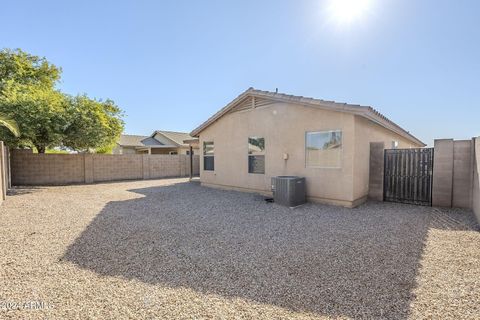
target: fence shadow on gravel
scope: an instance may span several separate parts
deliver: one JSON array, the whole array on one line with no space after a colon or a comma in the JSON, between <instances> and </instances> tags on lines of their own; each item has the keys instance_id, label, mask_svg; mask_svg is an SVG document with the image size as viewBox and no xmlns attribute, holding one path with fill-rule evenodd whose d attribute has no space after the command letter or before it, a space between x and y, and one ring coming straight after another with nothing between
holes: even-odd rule
<instances>
[{"instance_id":1,"label":"fence shadow on gravel","mask_svg":"<svg viewBox=\"0 0 480 320\"><path fill-rule=\"evenodd\" d=\"M7 193L8 196L15 196L28 194L36 192L40 190L44 189L44 187L30 186L24 186L26 187L20 186L15 186L8 190Z\"/></svg>"},{"instance_id":2,"label":"fence shadow on gravel","mask_svg":"<svg viewBox=\"0 0 480 320\"><path fill-rule=\"evenodd\" d=\"M299 312L306 312L334 317L407 319L422 255L431 218L431 208L383 203L370 203L355 209L349 209L311 204L292 210L264 202L261 197L249 194L209 189L189 182L175 185L129 190L142 194L143 198L108 203L79 237L68 249L63 259L105 276L117 276L169 287L187 287L202 293L242 298Z\"/></svg>"}]
</instances>

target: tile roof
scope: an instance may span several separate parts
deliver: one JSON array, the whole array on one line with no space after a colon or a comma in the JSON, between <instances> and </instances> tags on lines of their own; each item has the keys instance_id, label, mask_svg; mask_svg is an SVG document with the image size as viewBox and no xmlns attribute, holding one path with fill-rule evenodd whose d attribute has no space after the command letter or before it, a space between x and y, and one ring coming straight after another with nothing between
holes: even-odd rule
<instances>
[{"instance_id":1,"label":"tile roof","mask_svg":"<svg viewBox=\"0 0 480 320\"><path fill-rule=\"evenodd\" d=\"M189 145L183 142L186 140L199 140L191 136L188 133L180 132L157 130L149 136L135 135L121 135L118 144L122 146L139 147L162 147L160 146L168 147L185 146ZM171 144L165 144L158 140L153 137L157 134L161 134L174 143Z\"/></svg>"},{"instance_id":2,"label":"tile roof","mask_svg":"<svg viewBox=\"0 0 480 320\"><path fill-rule=\"evenodd\" d=\"M161 134L179 145L186 146L184 145L188 145L183 142L187 140L197 139L193 137L188 134L190 133L169 131L157 130L154 134L158 133Z\"/></svg>"},{"instance_id":3,"label":"tile roof","mask_svg":"<svg viewBox=\"0 0 480 320\"><path fill-rule=\"evenodd\" d=\"M342 112L350 113L358 115L368 119L420 145L425 145L424 143L373 108L369 106L363 106L355 104L340 103L338 102L299 96L291 95L275 92L263 91L252 88L249 88L199 126L193 130L190 134L192 136L198 137L200 132L234 108L239 103L249 96L260 98L269 99L273 101L298 103L299 104Z\"/></svg>"},{"instance_id":4,"label":"tile roof","mask_svg":"<svg viewBox=\"0 0 480 320\"><path fill-rule=\"evenodd\" d=\"M144 147L147 146L159 146L163 145L162 143L155 139L149 136L131 135L121 135L118 144L122 146Z\"/></svg>"}]
</instances>

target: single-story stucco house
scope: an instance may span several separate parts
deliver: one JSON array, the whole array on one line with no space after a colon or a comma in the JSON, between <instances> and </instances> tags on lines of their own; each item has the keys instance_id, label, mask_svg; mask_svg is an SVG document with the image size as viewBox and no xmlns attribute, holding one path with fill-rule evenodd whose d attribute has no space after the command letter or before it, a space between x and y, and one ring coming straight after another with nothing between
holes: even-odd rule
<instances>
[{"instance_id":1,"label":"single-story stucco house","mask_svg":"<svg viewBox=\"0 0 480 320\"><path fill-rule=\"evenodd\" d=\"M257 90L250 88L235 99L190 133L194 137L198 137L202 155L200 159L200 182L205 186L271 194L271 178L276 176L291 175L306 177L307 199L311 201L353 207L362 203L366 200L369 190L369 158L371 142L384 142L387 148L402 148L425 147L424 143L372 108L361 106Z\"/></svg>"},{"instance_id":2,"label":"single-story stucco house","mask_svg":"<svg viewBox=\"0 0 480 320\"><path fill-rule=\"evenodd\" d=\"M132 135L121 135L119 140L113 151L113 154L171 154L169 155L179 154L190 155L190 145L195 145L192 149L193 154L199 154L198 144L193 143L196 139L192 137L187 133L180 132L164 131L156 130L150 136ZM189 140L190 144L185 142Z\"/></svg>"}]
</instances>

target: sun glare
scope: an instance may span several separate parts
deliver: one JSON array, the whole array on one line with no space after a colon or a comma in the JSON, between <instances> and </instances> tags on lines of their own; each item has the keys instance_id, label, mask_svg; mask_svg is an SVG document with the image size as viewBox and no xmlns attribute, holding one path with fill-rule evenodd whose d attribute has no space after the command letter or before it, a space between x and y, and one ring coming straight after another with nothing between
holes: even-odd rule
<instances>
[{"instance_id":1,"label":"sun glare","mask_svg":"<svg viewBox=\"0 0 480 320\"><path fill-rule=\"evenodd\" d=\"M330 1L328 9L329 9L331 17L337 22L343 24L348 24L353 22L361 18L366 14L369 9L371 5L371 0L328 0Z\"/></svg>"}]
</instances>

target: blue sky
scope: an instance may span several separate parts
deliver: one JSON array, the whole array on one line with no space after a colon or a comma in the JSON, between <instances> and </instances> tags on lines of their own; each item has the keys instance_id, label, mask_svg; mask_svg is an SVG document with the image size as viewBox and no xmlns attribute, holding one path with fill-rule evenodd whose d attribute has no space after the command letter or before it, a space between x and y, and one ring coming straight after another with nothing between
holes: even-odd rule
<instances>
[{"instance_id":1,"label":"blue sky","mask_svg":"<svg viewBox=\"0 0 480 320\"><path fill-rule=\"evenodd\" d=\"M156 129L190 131L250 86L273 91L278 87L280 92L372 106L429 144L436 138L470 138L480 134L480 1L414 0L372 0L368 11L351 23L338 23L327 8L333 0L195 1L170 0L158 1L3 1L0 12L0 47L17 48L45 57L63 69L61 89L70 94L85 93L93 97L113 99L126 113L126 134L148 134Z\"/></svg>"}]
</instances>

